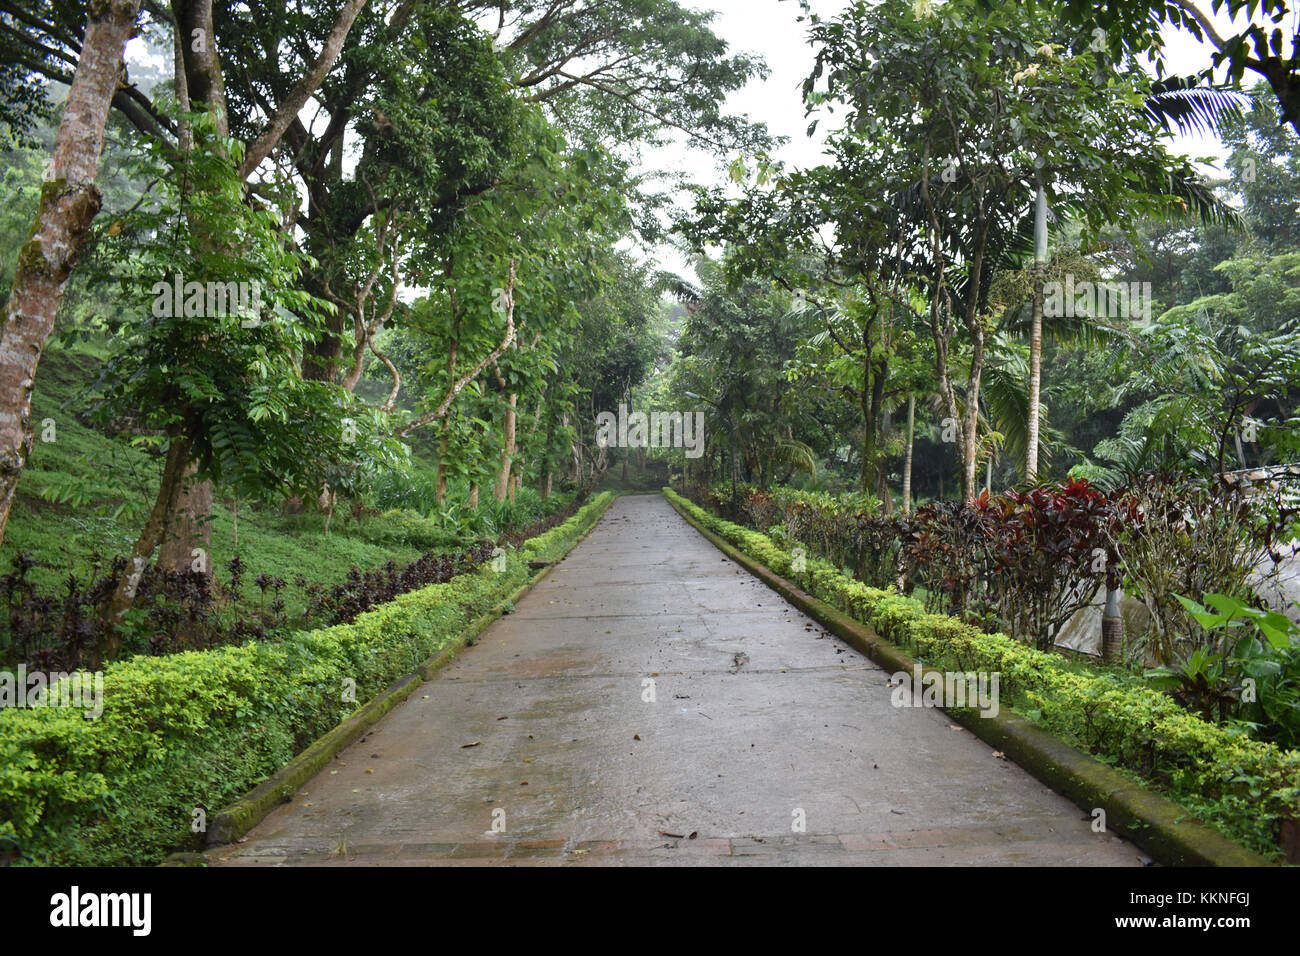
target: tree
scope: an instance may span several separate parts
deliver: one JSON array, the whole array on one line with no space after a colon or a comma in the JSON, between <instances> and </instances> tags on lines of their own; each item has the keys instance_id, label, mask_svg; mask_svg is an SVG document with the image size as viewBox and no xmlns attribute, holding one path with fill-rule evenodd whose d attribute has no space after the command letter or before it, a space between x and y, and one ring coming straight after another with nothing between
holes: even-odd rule
<instances>
[{"instance_id":1,"label":"tree","mask_svg":"<svg viewBox=\"0 0 1300 956\"><path fill-rule=\"evenodd\" d=\"M321 263L308 274L312 293L345 304L310 352L308 374L326 381L348 375L367 348L353 314L360 290L385 300L392 262L379 267L377 286L355 262L374 263L368 219L393 213L418 225L421 236L447 231L469 201L496 187L508 168L526 158L533 106L580 149L599 147L626 155L611 164L620 170L621 189L640 209L636 225L647 235L658 230L653 212L665 202L628 174L629 157L639 144L656 141L668 127L686 131L694 143L712 149L752 148L769 142L763 129L721 110L725 97L763 69L752 57L728 54L726 43L707 28L712 15L687 10L672 0L562 0L441 4L374 0L362 15L341 54L338 75L318 91L321 123L290 123L281 149L269 155L297 178L308 199L300 225L306 233L306 250ZM248 139L258 116L283 109L285 56L293 60L304 36L317 43L321 26L308 11L285 18L269 11L218 19L219 35L244 67L230 85L232 132ZM401 270L408 281L417 281L442 264L406 255ZM356 143L361 157L356 175L344 170L344 138ZM349 347L353 360L337 366Z\"/></svg>"},{"instance_id":2,"label":"tree","mask_svg":"<svg viewBox=\"0 0 1300 956\"><path fill-rule=\"evenodd\" d=\"M1246 114L1232 117L1223 125L1223 141L1232 149L1226 164L1232 175L1230 186L1241 197L1244 207L1243 214L1253 234L1278 254L1300 247L1300 138L1294 130L1281 122L1278 111L1261 83L1254 91L1251 108Z\"/></svg>"},{"instance_id":3,"label":"tree","mask_svg":"<svg viewBox=\"0 0 1300 956\"><path fill-rule=\"evenodd\" d=\"M115 0L94 5L83 36L75 27L70 4L58 4L37 16L7 5L0 10L22 28L9 30L6 41L29 53L21 62L32 74L63 81L60 63L70 61L75 50L77 70L64 111L69 133L56 144L51 186L43 194L34 235L18 265L6 327L16 329L0 353L14 352L12 365L0 358L0 540L31 439L26 423L32 384L43 346L51 333L62 292L100 203L94 182L109 107L115 107L146 136L184 148L187 131L167 121L164 111L133 87L119 87L125 42L135 32L140 3ZM219 136L228 133L225 85L217 50L212 0L175 0L170 18L176 32L176 92L180 102L207 105ZM327 41L298 84L255 141L255 149L264 153L273 148L302 104L329 71L364 0L347 0ZM211 501L211 486L189 480L175 502L176 518L201 529ZM184 561L185 547L168 559L173 566ZM165 23L168 15L151 6L151 15ZM13 317L22 314L23 328L19 331ZM5 388L4 379L14 378L13 387ZM56 251L53 256L42 254L43 247ZM4 100L12 102L13 94L6 90Z\"/></svg>"},{"instance_id":4,"label":"tree","mask_svg":"<svg viewBox=\"0 0 1300 956\"><path fill-rule=\"evenodd\" d=\"M857 171L857 194L878 197L867 209L890 222L886 240L900 249L905 271L916 277L927 303L940 394L957 429L964 495L974 493L979 398L989 320L987 295L992 273L1031 248L1034 196L1040 177L1052 208L1079 219L1087 237L1096 237L1106 224L1204 198L1187 163L1169 158L1161 144L1162 122L1148 107L1145 76L1135 67L1120 68L1101 61L1081 37L1070 34L1046 14L1028 12L1022 5L954 2L938 7L907 8L856 3L841 17L825 23L813 15L811 33L820 50L805 96L811 106L846 104L846 125L831 140L842 165L850 160ZM969 362L964 409L959 410L953 372L959 319ZM1160 196L1147 184L1173 183L1175 196Z\"/></svg>"},{"instance_id":5,"label":"tree","mask_svg":"<svg viewBox=\"0 0 1300 956\"><path fill-rule=\"evenodd\" d=\"M54 324L64 289L85 244L102 199L95 183L109 108L118 90L123 50L136 28L140 0L112 0L91 5L46 181L42 191L30 239L21 250L0 337L0 543L3 537L20 474L31 452L33 437L30 419L31 394L39 361Z\"/></svg>"},{"instance_id":6,"label":"tree","mask_svg":"<svg viewBox=\"0 0 1300 956\"><path fill-rule=\"evenodd\" d=\"M1290 253L1274 257L1256 256L1222 262L1217 268L1230 278L1232 292L1202 297L1164 312L1155 322L1137 330L1137 367L1119 398L1133 397L1137 404L1125 415L1116 436L1098 443L1094 454L1111 464L1099 467L1090 461L1076 468L1078 474L1112 484L1150 469L1180 469L1211 476L1235 466L1247 468L1296 455L1297 416L1294 389L1300 377L1300 284L1296 277L1300 254Z\"/></svg>"},{"instance_id":7,"label":"tree","mask_svg":"<svg viewBox=\"0 0 1300 956\"><path fill-rule=\"evenodd\" d=\"M144 175L156 185L139 203L113 223L101 238L111 251L103 259L120 291L123 307L111 324L114 349L101 374L99 412L109 420L135 419L138 441L166 446L166 458L155 503L130 555L109 608L109 620L116 625L131 604L141 569L158 547L179 540L188 570L207 572L205 554L193 552L189 513L181 504L189 483L224 481L245 497L298 493L320 488L329 470L356 462L395 462L396 447L376 439L378 420L337 387L303 380L296 361L302 345L318 329L324 305L297 289L302 260L284 236L284 207L250 206L236 168L242 145L219 134L217 117L207 110L182 117L194 135L194 148L178 158L160 141L141 159ZM194 236L225 236L224 242L192 242Z\"/></svg>"}]
</instances>

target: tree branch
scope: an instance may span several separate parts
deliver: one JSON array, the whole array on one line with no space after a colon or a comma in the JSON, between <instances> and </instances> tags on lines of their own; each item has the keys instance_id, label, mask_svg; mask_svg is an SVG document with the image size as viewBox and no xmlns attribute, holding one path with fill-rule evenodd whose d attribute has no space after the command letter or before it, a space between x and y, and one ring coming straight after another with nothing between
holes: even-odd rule
<instances>
[{"instance_id":1,"label":"tree branch","mask_svg":"<svg viewBox=\"0 0 1300 956\"><path fill-rule=\"evenodd\" d=\"M347 0L338 19L315 61L295 86L268 123L263 133L249 145L239 171L242 178L247 178L276 145L308 99L321 84L336 61L354 21L368 0Z\"/></svg>"}]
</instances>

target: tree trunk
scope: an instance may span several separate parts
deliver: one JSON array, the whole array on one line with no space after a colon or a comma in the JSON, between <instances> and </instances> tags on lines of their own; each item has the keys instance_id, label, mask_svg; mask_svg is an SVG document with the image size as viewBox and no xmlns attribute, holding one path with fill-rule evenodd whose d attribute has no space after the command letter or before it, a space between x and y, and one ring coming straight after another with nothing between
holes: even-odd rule
<instances>
[{"instance_id":1,"label":"tree trunk","mask_svg":"<svg viewBox=\"0 0 1300 956\"><path fill-rule=\"evenodd\" d=\"M446 457L448 453L450 422L450 417L445 417L441 422L438 450L438 459L436 475L436 500L439 508L444 507L447 494L448 484L447 480Z\"/></svg>"},{"instance_id":2,"label":"tree trunk","mask_svg":"<svg viewBox=\"0 0 1300 956\"><path fill-rule=\"evenodd\" d=\"M503 445L501 453L495 491L495 500L499 502L505 499L509 491L510 485L511 467L515 449L517 393L510 393L503 425Z\"/></svg>"},{"instance_id":3,"label":"tree trunk","mask_svg":"<svg viewBox=\"0 0 1300 956\"><path fill-rule=\"evenodd\" d=\"M914 436L914 424L915 396L909 396L908 406L907 436L903 480L903 498L902 509L905 514L911 512L912 490L912 471Z\"/></svg>"},{"instance_id":4,"label":"tree trunk","mask_svg":"<svg viewBox=\"0 0 1300 956\"><path fill-rule=\"evenodd\" d=\"M346 318L342 309L336 309L324 317L323 327L318 336L304 348L302 360L302 375L305 380L332 383L336 381L336 372L343 348L343 324ZM328 298L325 288L325 278L312 269L305 269L303 275L303 284L306 291L319 298Z\"/></svg>"},{"instance_id":5,"label":"tree trunk","mask_svg":"<svg viewBox=\"0 0 1300 956\"><path fill-rule=\"evenodd\" d=\"M556 417L553 410L547 415L547 429L540 463L539 488L542 500L546 501L550 496L552 483L552 471L551 456L556 430Z\"/></svg>"},{"instance_id":6,"label":"tree trunk","mask_svg":"<svg viewBox=\"0 0 1300 956\"><path fill-rule=\"evenodd\" d=\"M210 550L213 497L213 485L211 481L193 481L196 465L192 462L186 467L182 480L182 489L175 506L175 511L167 520L168 533L162 541L158 559L159 566L168 570L181 571L194 569L194 548L201 548L205 554ZM204 573L211 572L210 563L205 560L202 567Z\"/></svg>"},{"instance_id":7,"label":"tree trunk","mask_svg":"<svg viewBox=\"0 0 1300 956\"><path fill-rule=\"evenodd\" d=\"M1035 255L1032 302L1032 322L1030 346L1030 373L1027 423L1025 481L1033 484L1037 479L1042 351L1042 335L1044 292L1043 276L1046 259L1046 201L1043 186L1039 181L1036 196L1035 234Z\"/></svg>"},{"instance_id":8,"label":"tree trunk","mask_svg":"<svg viewBox=\"0 0 1300 956\"><path fill-rule=\"evenodd\" d=\"M188 96L193 105L204 105L214 113L218 130L223 136L228 134L224 81L216 48L213 18L212 0L173 0L173 11L177 27L181 35L181 45Z\"/></svg>"},{"instance_id":9,"label":"tree trunk","mask_svg":"<svg viewBox=\"0 0 1300 956\"><path fill-rule=\"evenodd\" d=\"M95 185L108 112L120 78L125 45L135 31L140 0L115 0L91 4L80 55L64 107L49 172L42 189L31 237L21 248L0 338L0 544L3 538L18 481L31 453L33 438L29 408L36 370L53 327L61 299L103 200Z\"/></svg>"},{"instance_id":10,"label":"tree trunk","mask_svg":"<svg viewBox=\"0 0 1300 956\"><path fill-rule=\"evenodd\" d=\"M439 508L444 505L447 493L447 483L445 459L448 451L451 422L449 408L441 423L438 456L436 498ZM451 338L447 363L448 385L449 389L455 381L458 355L460 320L459 311L453 294L452 301L452 321ZM450 275L452 260L448 259L444 267L444 275Z\"/></svg>"},{"instance_id":11,"label":"tree trunk","mask_svg":"<svg viewBox=\"0 0 1300 956\"><path fill-rule=\"evenodd\" d=\"M864 441L861 455L859 489L862 494L867 494L875 484L875 460L876 454L875 431L875 424L872 418L872 412L869 389L865 387L860 397L860 407L863 419L864 431Z\"/></svg>"},{"instance_id":12,"label":"tree trunk","mask_svg":"<svg viewBox=\"0 0 1300 956\"><path fill-rule=\"evenodd\" d=\"M888 516L894 514L895 510L894 504L888 487L886 470L882 468L877 470L877 480L876 493L881 502L881 506L882 514Z\"/></svg>"},{"instance_id":13,"label":"tree trunk","mask_svg":"<svg viewBox=\"0 0 1300 956\"><path fill-rule=\"evenodd\" d=\"M172 435L156 500L144 527L128 558L127 568L108 606L108 620L115 627L133 602L140 575L158 546L173 537L174 530L169 524L177 513L179 503L185 491L185 482L191 449L188 439L178 435ZM110 631L104 649L105 658L110 658L118 651L120 636Z\"/></svg>"},{"instance_id":14,"label":"tree trunk","mask_svg":"<svg viewBox=\"0 0 1300 956\"><path fill-rule=\"evenodd\" d=\"M180 43L180 71L175 78L178 91L182 89L191 108L203 104L213 113L216 131L225 137L229 132L223 76L216 48L212 0L174 0L173 7ZM193 481L196 463L186 462L179 495L172 499L173 512L166 517L167 535L162 539L158 562L160 567L173 571L185 571L193 568L193 549L199 546L205 553L210 550L212 505L214 498L214 488L211 480ZM196 229L192 240L196 247L209 247L228 242L228 237L199 233ZM183 131L182 142L191 141ZM211 569L205 561L204 568L210 573Z\"/></svg>"},{"instance_id":15,"label":"tree trunk","mask_svg":"<svg viewBox=\"0 0 1300 956\"><path fill-rule=\"evenodd\" d=\"M973 336L973 346L971 368L967 389L964 431L964 458L962 474L962 491L963 499L968 501L975 496L978 442L978 414L982 367L984 355L984 334L982 329L977 329Z\"/></svg>"}]
</instances>

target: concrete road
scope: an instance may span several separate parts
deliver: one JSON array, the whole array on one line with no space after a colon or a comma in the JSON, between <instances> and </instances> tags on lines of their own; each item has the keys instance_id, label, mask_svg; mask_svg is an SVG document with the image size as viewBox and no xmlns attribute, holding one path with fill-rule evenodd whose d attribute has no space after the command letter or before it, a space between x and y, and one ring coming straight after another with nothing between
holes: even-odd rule
<instances>
[{"instance_id":1,"label":"concrete road","mask_svg":"<svg viewBox=\"0 0 1300 956\"><path fill-rule=\"evenodd\" d=\"M842 644L720 553L657 495L619 498L591 534L505 617L239 843L211 852L215 864L509 864L1141 865L1142 851L1113 835L1092 833L1089 816L933 709L892 707L887 673Z\"/></svg>"}]
</instances>

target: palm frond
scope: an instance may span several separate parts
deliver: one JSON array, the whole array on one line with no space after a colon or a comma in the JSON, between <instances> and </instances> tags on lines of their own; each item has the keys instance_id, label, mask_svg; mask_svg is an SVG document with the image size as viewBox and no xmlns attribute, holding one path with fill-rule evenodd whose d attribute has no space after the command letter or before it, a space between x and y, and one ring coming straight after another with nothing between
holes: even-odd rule
<instances>
[{"instance_id":1,"label":"palm frond","mask_svg":"<svg viewBox=\"0 0 1300 956\"><path fill-rule=\"evenodd\" d=\"M1205 134L1219 132L1224 117L1241 116L1244 106L1249 104L1250 98L1245 94L1219 87L1202 85L1202 76L1170 76L1153 82L1150 94L1143 104L1148 116L1165 127L1170 133Z\"/></svg>"},{"instance_id":2,"label":"palm frond","mask_svg":"<svg viewBox=\"0 0 1300 956\"><path fill-rule=\"evenodd\" d=\"M703 296L702 290L694 284L672 272L664 271L657 271L652 277L650 285L651 289L656 292L666 292L672 296L680 302L687 304L699 302Z\"/></svg>"},{"instance_id":3,"label":"palm frond","mask_svg":"<svg viewBox=\"0 0 1300 956\"><path fill-rule=\"evenodd\" d=\"M817 477L816 462L816 454L810 446L800 441L793 439L778 439L775 448L775 457L780 461L802 471L808 472L815 482Z\"/></svg>"}]
</instances>

